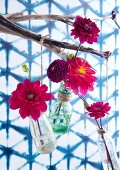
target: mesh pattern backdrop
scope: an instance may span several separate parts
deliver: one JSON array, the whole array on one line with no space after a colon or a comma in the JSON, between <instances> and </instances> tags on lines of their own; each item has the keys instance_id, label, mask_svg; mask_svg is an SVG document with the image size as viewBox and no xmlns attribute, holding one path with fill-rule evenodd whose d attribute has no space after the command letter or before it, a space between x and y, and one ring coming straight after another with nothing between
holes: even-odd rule
<instances>
[{"instance_id":1,"label":"mesh pattern backdrop","mask_svg":"<svg viewBox=\"0 0 120 170\"><path fill-rule=\"evenodd\" d=\"M95 169L102 170L102 168L96 144L97 138L96 126L92 120L84 115L84 110L82 101L80 101L78 97L74 95L71 101L73 108L73 114L69 132L62 136L57 137L57 143L58 145L56 149L52 154L42 155L36 152L36 150L31 138L28 119L22 120L17 111L10 110L7 101L12 91L15 90L17 84L26 78L26 74L22 72L21 66L25 63L28 63L31 70L31 74L32 80L36 80L40 79L40 45L37 44L29 40L25 40L15 36L7 35L0 33L0 170L76 170L93 170ZM0 10L2 14L7 14L15 12L22 12L25 14L47 14L70 15L85 15L94 19L108 14L115 8L118 13L119 7L116 0L74 0L75 1L66 0L0 0ZM108 96L109 102L112 107L108 121L110 129L118 151L119 137L119 105L118 101L120 100L119 95L119 85L118 72L120 63L118 59L119 45L119 31L112 20L106 20L104 21L97 21L97 24L101 31L99 42L94 44L92 47L99 50L109 50L113 52L113 54L109 60L108 70L109 68L108 85L109 83L108 92ZM71 28L63 23L56 21L50 21L39 20L35 21L18 22L18 24L35 32L45 35L49 34L51 38L62 41L66 41L73 43L73 38L69 37ZM94 92L89 92L86 98L89 103L100 100L106 100L106 64L105 60L95 55L83 53L79 53L80 56L88 60L93 67L97 70L97 76L98 80L96 84ZM60 57L51 52L46 49L43 49L43 82L49 85L50 90L57 96L57 89L60 87L54 83L50 83L46 75L46 69L53 60Z\"/></svg>"}]
</instances>

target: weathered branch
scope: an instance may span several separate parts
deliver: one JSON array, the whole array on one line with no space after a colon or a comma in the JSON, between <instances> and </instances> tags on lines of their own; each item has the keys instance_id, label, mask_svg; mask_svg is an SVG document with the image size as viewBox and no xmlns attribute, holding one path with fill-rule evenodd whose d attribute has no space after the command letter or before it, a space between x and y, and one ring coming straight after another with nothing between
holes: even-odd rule
<instances>
[{"instance_id":1,"label":"weathered branch","mask_svg":"<svg viewBox=\"0 0 120 170\"><path fill-rule=\"evenodd\" d=\"M14 23L10 21L6 18L4 16L0 15L0 32L4 32L10 34L16 35L22 37L26 39L30 39L38 43L40 43L41 40L44 39L43 42L43 46L44 46L49 49L57 53L58 54L64 55L63 54L65 53L61 53L61 48L65 49L76 50L78 49L78 46L74 44L69 44L71 43L57 41L53 39L47 38L42 38L44 37L40 34L37 34L31 31L21 27ZM111 54L111 52L107 51L103 52L95 50L91 48L88 48L81 46L79 50L79 51L95 54L99 56L107 59Z\"/></svg>"},{"instance_id":2,"label":"weathered branch","mask_svg":"<svg viewBox=\"0 0 120 170\"><path fill-rule=\"evenodd\" d=\"M73 22L69 21L72 20L76 17L74 16L63 16L50 14L40 15L23 15L23 13L12 13L14 14L9 14L5 16L6 18L13 22L23 21L30 20L55 20L60 21L69 25L73 25Z\"/></svg>"}]
</instances>

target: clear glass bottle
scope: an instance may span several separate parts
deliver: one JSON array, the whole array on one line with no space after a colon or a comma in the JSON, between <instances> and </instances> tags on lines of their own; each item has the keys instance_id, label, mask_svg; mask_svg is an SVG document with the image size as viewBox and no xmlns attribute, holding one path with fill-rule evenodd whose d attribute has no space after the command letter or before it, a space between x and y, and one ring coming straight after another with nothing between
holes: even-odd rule
<instances>
[{"instance_id":1,"label":"clear glass bottle","mask_svg":"<svg viewBox=\"0 0 120 170\"><path fill-rule=\"evenodd\" d=\"M113 140L109 134L110 133L106 132L102 134L103 135L99 134L99 135L97 143L99 152L100 154L101 159L104 170L120 170L120 166L119 162L115 149L114 141ZM108 157L107 150L108 148L109 155L111 159L112 165L111 167L111 164ZM107 148L106 150L105 144L106 143ZM102 136L102 135L104 136L104 140ZM105 143L104 141L105 139ZM112 167L113 165L113 169Z\"/></svg>"},{"instance_id":2,"label":"clear glass bottle","mask_svg":"<svg viewBox=\"0 0 120 170\"><path fill-rule=\"evenodd\" d=\"M69 90L61 84L60 87L58 94L58 99L53 102L52 105L49 117L50 122L52 126L53 130L55 134L61 135L65 133L67 133L69 125L70 125L71 117L72 113L71 110L72 112L72 107L69 101L71 98L71 92L67 91Z\"/></svg>"},{"instance_id":3,"label":"clear glass bottle","mask_svg":"<svg viewBox=\"0 0 120 170\"><path fill-rule=\"evenodd\" d=\"M47 117L46 116L44 112L42 116L40 116L40 118L36 121L35 121L31 118L29 118L30 124L30 128L31 134L35 144L37 151L41 153L41 154L45 154L50 153L56 149L56 141L55 136L53 132L52 128Z\"/></svg>"}]
</instances>

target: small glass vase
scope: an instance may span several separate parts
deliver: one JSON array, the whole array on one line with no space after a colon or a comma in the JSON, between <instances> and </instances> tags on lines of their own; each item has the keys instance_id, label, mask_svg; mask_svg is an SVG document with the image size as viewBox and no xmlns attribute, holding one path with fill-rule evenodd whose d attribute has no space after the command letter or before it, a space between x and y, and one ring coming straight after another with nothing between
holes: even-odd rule
<instances>
[{"instance_id":1,"label":"small glass vase","mask_svg":"<svg viewBox=\"0 0 120 170\"><path fill-rule=\"evenodd\" d=\"M67 91L69 90L61 84L60 87L58 94L58 99L53 102L52 104L51 111L49 117L50 122L52 126L53 130L55 134L60 135L67 133L70 123L71 119L72 112L70 111L72 111L72 107L70 103L69 102L70 98L71 100L71 92Z\"/></svg>"},{"instance_id":2,"label":"small glass vase","mask_svg":"<svg viewBox=\"0 0 120 170\"><path fill-rule=\"evenodd\" d=\"M52 128L49 122L47 117L46 116L44 112L42 116L40 116L40 118L36 121L34 121L30 116L29 120L30 124L30 128L31 134L35 144L37 151L41 153L41 154L45 154L50 153L56 149L56 141L55 136L53 132Z\"/></svg>"},{"instance_id":3,"label":"small glass vase","mask_svg":"<svg viewBox=\"0 0 120 170\"><path fill-rule=\"evenodd\" d=\"M103 167L104 170L120 170L120 166L119 162L115 149L114 141L113 140L109 134L108 132L103 131L103 133L101 134L99 134L97 143L99 152L100 154L101 159Z\"/></svg>"}]
</instances>

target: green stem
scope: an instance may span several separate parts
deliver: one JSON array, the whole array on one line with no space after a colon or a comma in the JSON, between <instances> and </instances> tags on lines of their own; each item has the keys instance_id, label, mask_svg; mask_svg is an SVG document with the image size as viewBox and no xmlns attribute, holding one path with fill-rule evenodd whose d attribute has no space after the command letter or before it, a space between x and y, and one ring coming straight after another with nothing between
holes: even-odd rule
<instances>
[{"instance_id":1,"label":"green stem","mask_svg":"<svg viewBox=\"0 0 120 170\"><path fill-rule=\"evenodd\" d=\"M28 79L30 80L31 79L30 76L30 69L28 72Z\"/></svg>"},{"instance_id":2,"label":"green stem","mask_svg":"<svg viewBox=\"0 0 120 170\"><path fill-rule=\"evenodd\" d=\"M95 120L99 129L101 129L101 128L96 118Z\"/></svg>"},{"instance_id":3,"label":"green stem","mask_svg":"<svg viewBox=\"0 0 120 170\"><path fill-rule=\"evenodd\" d=\"M102 129L102 119L100 117L100 125Z\"/></svg>"},{"instance_id":4,"label":"green stem","mask_svg":"<svg viewBox=\"0 0 120 170\"><path fill-rule=\"evenodd\" d=\"M38 130L39 129L40 136L42 136L42 134L39 122L37 119ZM40 140L41 144L43 145L44 144L43 140Z\"/></svg>"},{"instance_id":5,"label":"green stem","mask_svg":"<svg viewBox=\"0 0 120 170\"><path fill-rule=\"evenodd\" d=\"M57 112L57 115L59 115L60 109L61 111L62 101L60 101L59 106L56 108L55 113Z\"/></svg>"},{"instance_id":6,"label":"green stem","mask_svg":"<svg viewBox=\"0 0 120 170\"><path fill-rule=\"evenodd\" d=\"M105 145L107 156L108 162L110 163L112 170L114 170L113 164L111 159L110 155L106 142L104 138L104 135L102 133L101 136Z\"/></svg>"},{"instance_id":7,"label":"green stem","mask_svg":"<svg viewBox=\"0 0 120 170\"><path fill-rule=\"evenodd\" d=\"M83 100L85 107L85 109L88 105L89 107L89 105L82 95L78 94L79 98Z\"/></svg>"}]
</instances>

